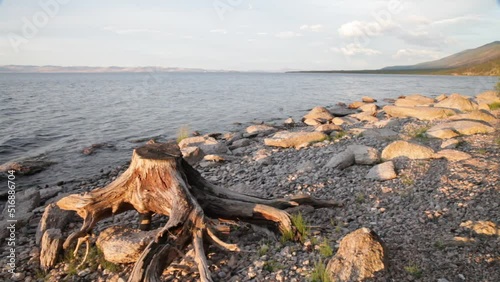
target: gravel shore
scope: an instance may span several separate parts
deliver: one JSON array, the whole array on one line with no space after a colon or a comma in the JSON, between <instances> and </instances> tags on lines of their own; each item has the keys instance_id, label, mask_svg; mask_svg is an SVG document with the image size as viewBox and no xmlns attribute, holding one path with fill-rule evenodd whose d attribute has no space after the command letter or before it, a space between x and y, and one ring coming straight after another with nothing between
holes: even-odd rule
<instances>
[{"instance_id":1,"label":"gravel shore","mask_svg":"<svg viewBox=\"0 0 500 282\"><path fill-rule=\"evenodd\" d=\"M390 118L380 109L374 116L378 121L359 121L341 125L342 131L334 131L327 139L302 148L278 148L264 145L264 140L274 133L250 134L243 132L212 135L219 142L231 148L231 154L220 154L224 161L201 161L193 165L206 179L217 185L242 193L264 197L284 197L304 193L320 199L330 199L343 203L343 207L315 210L304 206L288 210L293 214L301 214L309 227L308 236L303 242L282 241L280 236L258 227L243 223L230 226L231 232L225 240L239 245L242 251L238 253L224 252L210 246L207 253L214 281L312 281L312 275L334 255L342 238L358 228L367 227L375 231L384 242L387 252L387 271L372 281L500 281L500 196L500 129L497 122L495 133L464 135L456 138L455 150L469 154L471 158L455 161L445 158L411 159L403 157L392 159L398 177L384 181L365 178L373 165L354 164L343 169L326 166L332 157L352 145L365 145L376 149L380 152L395 140L403 140L427 146L437 153L445 140L430 138L423 133L434 125L446 122L446 118L429 121L412 118ZM13 278L8 272L7 257L8 249L4 247L1 262L3 268L2 281L126 281L133 264L115 265L96 262L100 257L97 253L81 268L75 268L68 255L46 274L38 268L39 247L35 245L34 235L45 206L56 198L43 199L27 224L17 232L17 267ZM168 281L197 281L196 264L187 257L165 271L164 278ZM126 169L125 165L106 172L100 177L82 182L71 190L63 186L60 193L80 193L107 185ZM95 234L115 224L137 225L136 212L127 212L99 222ZM316 128L299 122L293 125L277 121L266 125L282 130L312 132ZM80 226L81 220L74 220L63 232L63 237ZM167 222L164 217L154 216L154 225L159 226ZM237 140L248 140L236 146L231 147ZM499 119L499 110L490 112Z\"/></svg>"}]
</instances>

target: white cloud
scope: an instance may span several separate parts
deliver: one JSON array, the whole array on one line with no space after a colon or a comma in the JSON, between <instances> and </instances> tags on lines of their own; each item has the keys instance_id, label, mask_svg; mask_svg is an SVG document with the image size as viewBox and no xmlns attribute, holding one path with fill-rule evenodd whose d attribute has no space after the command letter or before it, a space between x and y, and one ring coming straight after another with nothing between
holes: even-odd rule
<instances>
[{"instance_id":1,"label":"white cloud","mask_svg":"<svg viewBox=\"0 0 500 282\"><path fill-rule=\"evenodd\" d=\"M391 21L386 23L372 22L353 21L344 24L340 26L338 30L339 36L347 38L353 37L374 36L379 36L383 34L388 31L395 29L397 25Z\"/></svg>"},{"instance_id":2,"label":"white cloud","mask_svg":"<svg viewBox=\"0 0 500 282\"><path fill-rule=\"evenodd\" d=\"M454 41L453 39L440 33L431 33L427 31L407 31L401 30L397 37L408 43L415 45L421 46L436 47L445 45L453 43Z\"/></svg>"},{"instance_id":3,"label":"white cloud","mask_svg":"<svg viewBox=\"0 0 500 282\"><path fill-rule=\"evenodd\" d=\"M227 31L224 29L213 29L208 32L212 33L225 34L227 34Z\"/></svg>"},{"instance_id":4,"label":"white cloud","mask_svg":"<svg viewBox=\"0 0 500 282\"><path fill-rule=\"evenodd\" d=\"M257 35L261 36L265 36L269 34L266 32L258 32Z\"/></svg>"},{"instance_id":5,"label":"white cloud","mask_svg":"<svg viewBox=\"0 0 500 282\"><path fill-rule=\"evenodd\" d=\"M316 25L302 25L300 28L300 30L306 31L317 32L321 32L323 29L323 25L319 24L314 24Z\"/></svg>"},{"instance_id":6,"label":"white cloud","mask_svg":"<svg viewBox=\"0 0 500 282\"><path fill-rule=\"evenodd\" d=\"M145 28L134 28L122 29L111 26L107 26L103 28L103 30L110 31L119 34L128 34L147 33L159 33L162 31L153 29Z\"/></svg>"},{"instance_id":7,"label":"white cloud","mask_svg":"<svg viewBox=\"0 0 500 282\"><path fill-rule=\"evenodd\" d=\"M434 50L420 49L401 49L396 52L396 54L392 56L394 57L392 58L401 59L431 59L435 60L441 58L442 56L440 52Z\"/></svg>"},{"instance_id":8,"label":"white cloud","mask_svg":"<svg viewBox=\"0 0 500 282\"><path fill-rule=\"evenodd\" d=\"M345 46L346 47L336 48L332 48L330 49L334 52L341 53L347 56L362 55L374 55L381 54L381 52L377 50L364 47L360 45L362 44L352 43Z\"/></svg>"},{"instance_id":9,"label":"white cloud","mask_svg":"<svg viewBox=\"0 0 500 282\"><path fill-rule=\"evenodd\" d=\"M275 36L279 38L286 39L298 37L302 36L302 34L291 31L283 31L285 32L280 32L275 35Z\"/></svg>"},{"instance_id":10,"label":"white cloud","mask_svg":"<svg viewBox=\"0 0 500 282\"><path fill-rule=\"evenodd\" d=\"M434 21L430 24L435 25L450 25L463 23L470 22L474 22L481 21L481 19L479 16L475 15L465 15L467 16L462 16Z\"/></svg>"}]
</instances>

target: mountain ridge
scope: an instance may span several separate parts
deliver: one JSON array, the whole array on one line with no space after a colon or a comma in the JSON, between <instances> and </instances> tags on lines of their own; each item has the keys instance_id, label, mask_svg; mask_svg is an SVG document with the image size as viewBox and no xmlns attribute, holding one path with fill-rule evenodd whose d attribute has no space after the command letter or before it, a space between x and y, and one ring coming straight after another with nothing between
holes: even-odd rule
<instances>
[{"instance_id":1,"label":"mountain ridge","mask_svg":"<svg viewBox=\"0 0 500 282\"><path fill-rule=\"evenodd\" d=\"M425 75L452 75L475 76L500 76L500 41L494 41L476 48L468 49L462 51L437 60L419 63L414 65L392 66L385 67L381 69L365 70L325 70L297 71L294 73L343 73L366 74L402 74Z\"/></svg>"},{"instance_id":2,"label":"mountain ridge","mask_svg":"<svg viewBox=\"0 0 500 282\"><path fill-rule=\"evenodd\" d=\"M440 59L407 66L390 66L382 68L381 70L398 70L421 69L446 69L466 67L486 63L486 62L500 58L500 41L495 41L476 48L468 49L462 51Z\"/></svg>"}]
</instances>

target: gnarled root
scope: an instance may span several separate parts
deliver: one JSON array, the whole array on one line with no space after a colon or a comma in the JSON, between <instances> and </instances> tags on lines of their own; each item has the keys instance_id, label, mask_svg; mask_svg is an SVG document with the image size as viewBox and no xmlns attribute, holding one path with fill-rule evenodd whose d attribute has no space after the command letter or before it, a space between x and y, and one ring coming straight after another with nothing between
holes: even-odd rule
<instances>
[{"instance_id":1,"label":"gnarled root","mask_svg":"<svg viewBox=\"0 0 500 282\"><path fill-rule=\"evenodd\" d=\"M315 207L336 207L341 205L335 202L314 200L307 196L297 196L286 199L266 199L237 193L215 186L201 177L200 173L183 160L177 144L162 144L152 143L134 150L130 166L123 174L108 186L80 195L71 195L60 200L57 204L61 209L74 210L84 219L82 227L67 238L63 246L66 249L76 241L88 235L100 220L125 211L135 209L140 215L141 229L149 229L152 213L168 216L169 220L153 241L149 243L136 263L129 278L129 282L146 281L160 281L161 272L185 251L188 245L192 244L201 281L212 281L205 254L204 242L209 242L223 249L234 251L239 251L238 245L225 243L216 236L210 218L219 218L227 220L239 220L276 227L282 233L296 233L289 214L282 209L305 204Z\"/></svg>"}]
</instances>

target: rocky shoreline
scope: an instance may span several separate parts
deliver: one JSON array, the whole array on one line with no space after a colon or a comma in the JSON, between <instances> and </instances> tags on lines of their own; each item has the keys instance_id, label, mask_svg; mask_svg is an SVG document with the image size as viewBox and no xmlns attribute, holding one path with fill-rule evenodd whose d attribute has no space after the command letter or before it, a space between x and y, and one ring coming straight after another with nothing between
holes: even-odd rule
<instances>
[{"instance_id":1,"label":"rocky shoreline","mask_svg":"<svg viewBox=\"0 0 500 282\"><path fill-rule=\"evenodd\" d=\"M243 250L238 253L223 252L210 248L208 255L215 281L309 281L336 254L342 238L363 226L375 231L384 243L386 254L385 270L375 276L374 281L500 281L500 251L498 247L500 232L498 217L500 213L500 121L500 98L496 92L490 91L471 98L456 94L433 98L417 95L402 97L380 109L375 100L365 97L360 101L327 109L322 107L313 108L300 122L289 120L272 123L250 125L244 132L216 133L185 138L179 142L185 158L211 182L238 192L264 197L283 197L304 193L320 199L330 199L344 203L340 208L315 210L301 207L289 211L293 214L300 213L309 227L307 239L302 242L281 241L279 237L248 224L230 226L231 231L226 241L237 243ZM80 193L107 185L126 169L126 165L108 172L102 177L81 183L72 191L59 186L35 191L31 189L18 196L18 205L22 205L16 244L16 273L11 278L7 258L9 251L4 247L2 257L2 279L9 281L126 281L133 264L111 264L104 261L101 253L96 251L86 264L77 269L78 260L68 255L51 270L46 273L41 270L39 263L40 250L34 238L45 207L68 193ZM168 281L197 281L196 267L187 257L183 263L169 268L163 276ZM137 224L136 212L127 212L103 221L96 229L96 235L115 224L133 226ZM73 215L67 227L62 230L63 237L82 223ZM156 217L153 222L157 227L165 223L165 218Z\"/></svg>"}]
</instances>

